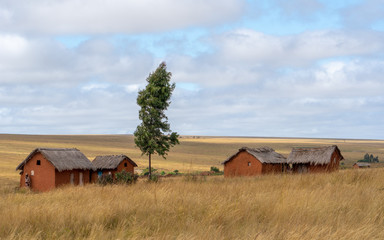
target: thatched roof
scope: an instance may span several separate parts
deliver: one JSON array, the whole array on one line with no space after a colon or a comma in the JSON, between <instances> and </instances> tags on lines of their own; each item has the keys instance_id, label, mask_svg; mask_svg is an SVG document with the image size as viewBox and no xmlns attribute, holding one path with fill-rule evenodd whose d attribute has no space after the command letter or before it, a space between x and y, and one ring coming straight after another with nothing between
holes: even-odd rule
<instances>
[{"instance_id":1,"label":"thatched roof","mask_svg":"<svg viewBox=\"0 0 384 240\"><path fill-rule=\"evenodd\" d=\"M137 164L128 157L125 155L108 155L104 156L97 156L92 162L93 168L96 169L113 169L117 168L120 163L124 160L126 159L127 160L135 167L137 167Z\"/></svg>"},{"instance_id":2,"label":"thatched roof","mask_svg":"<svg viewBox=\"0 0 384 240\"><path fill-rule=\"evenodd\" d=\"M362 168L366 167L370 167L371 165L371 164L364 162L357 162L353 165L357 165L358 167L362 167Z\"/></svg>"},{"instance_id":3,"label":"thatched roof","mask_svg":"<svg viewBox=\"0 0 384 240\"><path fill-rule=\"evenodd\" d=\"M52 164L59 172L67 170L80 169L87 170L92 169L92 165L88 158L81 152L75 148L37 148L31 152L25 160L17 166L16 170L22 170L24 165L32 158L35 154L40 153L44 156L45 159L52 163Z\"/></svg>"},{"instance_id":4,"label":"thatched roof","mask_svg":"<svg viewBox=\"0 0 384 240\"><path fill-rule=\"evenodd\" d=\"M344 158L341 154L339 148L335 145L331 146L330 146L311 148L293 148L291 153L290 154L287 159L287 163L291 164L296 163L309 163L315 165L327 164L330 163L332 154L336 151L340 156L340 160L343 160Z\"/></svg>"},{"instance_id":5,"label":"thatched roof","mask_svg":"<svg viewBox=\"0 0 384 240\"><path fill-rule=\"evenodd\" d=\"M262 163L286 163L286 158L282 155L274 151L274 149L268 147L256 148L255 149L246 147L241 147L238 152L230 157L225 161L221 164L225 164L230 161L234 158L240 153L245 151L246 152L250 154L256 158Z\"/></svg>"}]
</instances>

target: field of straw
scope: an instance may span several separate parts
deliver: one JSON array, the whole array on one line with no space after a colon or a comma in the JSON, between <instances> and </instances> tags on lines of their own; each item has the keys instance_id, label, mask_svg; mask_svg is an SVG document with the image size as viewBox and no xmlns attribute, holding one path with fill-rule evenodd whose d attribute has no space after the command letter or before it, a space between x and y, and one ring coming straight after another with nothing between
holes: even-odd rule
<instances>
[{"instance_id":1,"label":"field of straw","mask_svg":"<svg viewBox=\"0 0 384 240\"><path fill-rule=\"evenodd\" d=\"M36 147L77 147L91 159L98 154L127 154L143 169L146 164L146 160L133 145L132 136L40 136L0 135L0 239L384 239L384 169L380 168L355 170L349 169L330 174L284 175L272 175L226 179L221 176L189 178L184 176L164 179L155 184L142 180L133 185L100 186L93 184L82 187L65 187L44 193L35 193L17 188L19 177L14 168ZM287 155L291 146L313 146L337 144L347 159L345 165L349 166L367 152L377 155L383 161L384 141L340 140L226 138L201 138L183 137L180 145L171 151L167 160L155 159L154 164L156 168L169 170L178 169L183 172L201 170L209 170L209 166L219 166L222 170L220 163L242 146L270 146Z\"/></svg>"}]
</instances>

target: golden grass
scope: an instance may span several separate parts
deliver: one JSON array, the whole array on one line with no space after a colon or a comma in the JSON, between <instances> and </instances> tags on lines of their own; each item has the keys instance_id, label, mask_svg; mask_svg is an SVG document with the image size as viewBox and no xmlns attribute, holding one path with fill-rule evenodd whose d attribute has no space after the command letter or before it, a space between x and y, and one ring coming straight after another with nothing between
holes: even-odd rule
<instances>
[{"instance_id":1,"label":"golden grass","mask_svg":"<svg viewBox=\"0 0 384 240\"><path fill-rule=\"evenodd\" d=\"M12 135L0 135L0 239L260 239L384 239L384 169L354 170L344 170L337 173L308 175L271 175L258 177L225 179L221 176L204 178L193 181L181 177L166 179L157 184L149 184L143 181L131 186L108 186L88 185L84 187L67 187L39 194L17 189L19 178L15 168L35 147L76 147L91 159L100 154L127 154L142 168L147 167L147 160L134 145L132 136L114 135L54 136ZM367 152L377 155L384 161L384 141L317 139L239 138L199 137L201 138L182 137L181 144L172 149L167 160L154 158L153 167L170 171L176 169L185 172L199 170L208 170L210 166L222 167L220 163L242 146L256 147L267 145L288 156L292 147L301 146L306 147L337 144L346 158L346 165L350 166Z\"/></svg>"},{"instance_id":2,"label":"golden grass","mask_svg":"<svg viewBox=\"0 0 384 240\"><path fill-rule=\"evenodd\" d=\"M327 139L303 139L281 138L245 138L223 137L201 137L183 136L180 140L181 144L173 147L166 160L155 156L153 158L153 166L159 170L172 171L176 169L183 172L204 171L209 170L212 165L222 169L221 163L243 146L253 147L270 146L283 155L288 156L292 147L310 147L337 144L341 150L343 155L346 159L344 162L346 167L351 167L353 163L362 158L366 152L376 155L384 162L384 140L361 140ZM39 147L65 147L69 148L74 147L82 151L89 159L93 160L97 155L116 154L125 154L132 158L138 165L140 170L147 167L147 156L141 156L141 152L135 146L133 136L121 135L20 135L0 134L0 178L13 178L16 182L18 178L18 173L14 170L19 163L24 160L33 149ZM383 163L373 165L373 167L383 167Z\"/></svg>"},{"instance_id":3,"label":"golden grass","mask_svg":"<svg viewBox=\"0 0 384 240\"><path fill-rule=\"evenodd\" d=\"M195 181L186 181L183 177L168 179L156 184L150 184L143 181L131 186L110 186L104 187L93 185L82 187L68 187L41 194L26 192L6 192L1 195L0 208L2 215L0 219L0 239L220 239L384 239L384 169L372 169L370 170L347 170L329 174L301 175L273 175L258 177L225 179L221 177L212 177Z\"/></svg>"}]
</instances>

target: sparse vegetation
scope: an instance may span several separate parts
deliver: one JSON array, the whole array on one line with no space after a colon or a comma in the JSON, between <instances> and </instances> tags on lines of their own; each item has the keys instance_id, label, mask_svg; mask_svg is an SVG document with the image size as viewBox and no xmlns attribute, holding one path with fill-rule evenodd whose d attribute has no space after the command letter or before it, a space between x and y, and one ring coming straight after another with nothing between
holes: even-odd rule
<instances>
[{"instance_id":1,"label":"sparse vegetation","mask_svg":"<svg viewBox=\"0 0 384 240\"><path fill-rule=\"evenodd\" d=\"M220 171L217 167L211 166L210 171L217 173L221 172Z\"/></svg>"},{"instance_id":2,"label":"sparse vegetation","mask_svg":"<svg viewBox=\"0 0 384 240\"><path fill-rule=\"evenodd\" d=\"M105 175L101 175L97 180L97 183L101 185L113 184L114 182L112 175L108 174L103 174Z\"/></svg>"},{"instance_id":3,"label":"sparse vegetation","mask_svg":"<svg viewBox=\"0 0 384 240\"><path fill-rule=\"evenodd\" d=\"M149 174L149 168L145 168L145 170L144 168L141 174L143 176L148 176ZM156 174L158 169L156 169L152 167L151 170L152 173L155 174Z\"/></svg>"},{"instance_id":4,"label":"sparse vegetation","mask_svg":"<svg viewBox=\"0 0 384 240\"><path fill-rule=\"evenodd\" d=\"M138 175L137 174L133 174L130 172L126 172L124 169L120 172L118 172L115 174L116 178L116 183L125 184L129 184L136 183L137 179L138 179Z\"/></svg>"},{"instance_id":5,"label":"sparse vegetation","mask_svg":"<svg viewBox=\"0 0 384 240\"><path fill-rule=\"evenodd\" d=\"M200 137L196 138L183 137L180 145L173 148L167 160L153 158L154 166L165 173L172 172L177 169L182 173L192 172L197 174L184 174L180 177L164 178L155 184L149 184L142 179L129 186L123 184L102 186L93 184L82 187L65 187L41 194L37 194L24 189L18 189L19 176L14 168L36 147L77 147L91 159L98 155L126 153L142 168L147 165L147 159L141 157L140 151L134 148L133 136L58 136L0 135L0 227L0 239L179 239L383 239L384 215L384 169L344 170L329 174L297 175L270 175L258 177L225 179L221 176L202 176L197 172L206 171L212 167L220 168L219 164L240 147L245 146L269 146L287 156L292 146L312 146L338 144L346 160L344 167L348 168L367 152L382 159L384 155L384 141L317 139L217 138ZM383 166L381 161L374 166Z\"/></svg>"},{"instance_id":6,"label":"sparse vegetation","mask_svg":"<svg viewBox=\"0 0 384 240\"><path fill-rule=\"evenodd\" d=\"M184 177L166 179L156 184L147 184L142 181L128 187L121 185L114 185L103 187L96 185L89 185L85 187L67 187L42 194L36 194L29 192L10 192L1 194L0 209L2 216L0 220L0 239L137 239L150 238L163 239L167 238L178 239L380 239L384 238L384 206L383 202L384 176L384 169L372 169L368 171L345 170L338 173L307 175L271 175L262 177L225 179L221 177L196 178L195 180L183 181Z\"/></svg>"},{"instance_id":7,"label":"sparse vegetation","mask_svg":"<svg viewBox=\"0 0 384 240\"><path fill-rule=\"evenodd\" d=\"M373 163L377 163L379 162L379 158L378 156L374 157L373 154L366 153L364 156L364 159L358 160L358 162L364 162Z\"/></svg>"}]
</instances>

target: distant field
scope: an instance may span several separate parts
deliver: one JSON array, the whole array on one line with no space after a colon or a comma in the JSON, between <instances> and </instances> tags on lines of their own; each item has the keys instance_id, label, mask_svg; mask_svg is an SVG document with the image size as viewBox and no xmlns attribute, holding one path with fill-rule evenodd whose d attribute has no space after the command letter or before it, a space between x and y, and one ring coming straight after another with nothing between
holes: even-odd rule
<instances>
[{"instance_id":1,"label":"distant field","mask_svg":"<svg viewBox=\"0 0 384 240\"><path fill-rule=\"evenodd\" d=\"M153 159L153 166L158 169L169 171L177 169L183 172L188 172L209 170L210 166L223 167L220 163L225 160L243 146L254 147L268 146L273 148L278 152L286 156L290 153L292 147L310 147L337 144L341 150L343 155L346 159L344 163L347 168L351 167L353 163L362 158L366 152L379 156L383 163L373 165L373 167L379 167L384 166L384 140L361 140L327 139L304 139L282 138L246 138L183 136L180 140L181 144L173 147L166 160L155 156ZM27 157L32 150L38 147L61 147L70 148L74 147L80 150L92 161L96 155L117 154L125 154L132 158L138 165L140 170L147 166L147 160L146 156L141 156L141 152L135 147L133 135L16 135L0 134L0 181L5 180L14 182L18 180L18 174L15 170L16 166Z\"/></svg>"},{"instance_id":2,"label":"distant field","mask_svg":"<svg viewBox=\"0 0 384 240\"><path fill-rule=\"evenodd\" d=\"M19 178L15 168L35 147L77 147L90 159L102 154L126 154L139 164L139 168L146 168L147 160L134 145L132 136L115 135L60 136L0 135L0 239L261 239L312 239L384 239L384 168L352 170L348 169L332 173L296 175L284 174L225 179L221 176L189 178L185 177L176 177L162 180L155 184L149 183L142 179L136 184L129 186L118 185L102 187L96 184L90 184L83 187L66 186L44 193L35 193L22 189L17 189ZM167 160L155 158L153 167L166 170L178 169L183 172L192 172L198 170L209 170L209 166L223 167L219 164L243 146L254 147L269 146L287 156L291 148L299 146L306 147L337 144L346 158L345 166L349 167L367 152L378 155L380 160L384 162L384 141L319 139L246 138L197 137L187 136L181 138L181 144L172 149ZM373 166L381 167L382 163Z\"/></svg>"}]
</instances>

